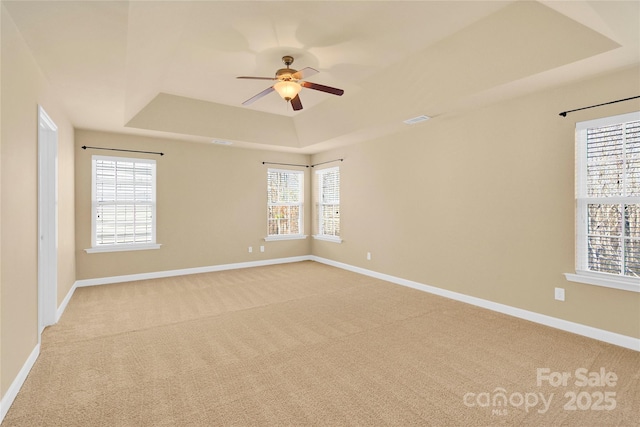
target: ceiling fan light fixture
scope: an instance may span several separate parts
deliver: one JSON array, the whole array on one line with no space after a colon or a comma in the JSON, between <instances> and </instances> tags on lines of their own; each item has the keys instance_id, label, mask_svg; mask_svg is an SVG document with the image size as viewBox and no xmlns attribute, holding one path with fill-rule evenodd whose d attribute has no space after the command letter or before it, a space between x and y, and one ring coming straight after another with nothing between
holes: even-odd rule
<instances>
[{"instance_id":1,"label":"ceiling fan light fixture","mask_svg":"<svg viewBox=\"0 0 640 427\"><path fill-rule=\"evenodd\" d=\"M301 89L301 85L296 82L290 81L280 81L274 85L274 88L278 93L281 97L287 101L289 101L297 96Z\"/></svg>"},{"instance_id":2,"label":"ceiling fan light fixture","mask_svg":"<svg viewBox=\"0 0 640 427\"><path fill-rule=\"evenodd\" d=\"M243 102L242 105L249 105L267 95L275 91L284 99L291 104L293 110L298 111L303 109L302 103L298 95L302 87L339 96L343 95L344 90L307 81L305 79L310 76L317 74L318 70L308 67L298 71L289 67L293 62L293 57L285 55L282 59L286 67L276 71L275 77L262 77L240 76L236 78L241 79L247 79L276 81L276 83L254 96Z\"/></svg>"}]
</instances>

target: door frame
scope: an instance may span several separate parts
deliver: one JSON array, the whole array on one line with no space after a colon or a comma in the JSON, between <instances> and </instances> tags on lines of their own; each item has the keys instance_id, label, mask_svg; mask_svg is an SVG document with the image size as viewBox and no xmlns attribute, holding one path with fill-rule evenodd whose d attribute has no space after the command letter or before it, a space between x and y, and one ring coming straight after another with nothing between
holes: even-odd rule
<instances>
[{"instance_id":1,"label":"door frame","mask_svg":"<svg viewBox=\"0 0 640 427\"><path fill-rule=\"evenodd\" d=\"M58 127L44 110L42 106L38 106L38 336L39 338L44 328L57 322L57 280L58 224Z\"/></svg>"}]
</instances>

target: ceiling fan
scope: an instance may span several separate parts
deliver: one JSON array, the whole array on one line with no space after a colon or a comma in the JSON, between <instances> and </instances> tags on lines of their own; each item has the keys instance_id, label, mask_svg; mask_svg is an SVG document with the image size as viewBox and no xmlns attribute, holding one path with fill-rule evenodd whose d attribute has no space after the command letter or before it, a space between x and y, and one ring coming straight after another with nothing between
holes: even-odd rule
<instances>
[{"instance_id":1,"label":"ceiling fan","mask_svg":"<svg viewBox=\"0 0 640 427\"><path fill-rule=\"evenodd\" d=\"M317 70L308 67L298 71L289 67L294 61L293 56L283 56L282 60L286 67L276 71L275 77L255 77L241 76L236 78L241 79L276 80L275 84L242 103L244 105L248 105L274 91L278 92L282 98L291 103L293 110L300 110L303 108L299 96L299 92L303 87L320 91L340 96L344 93L344 90L314 83L302 80L319 72Z\"/></svg>"}]
</instances>

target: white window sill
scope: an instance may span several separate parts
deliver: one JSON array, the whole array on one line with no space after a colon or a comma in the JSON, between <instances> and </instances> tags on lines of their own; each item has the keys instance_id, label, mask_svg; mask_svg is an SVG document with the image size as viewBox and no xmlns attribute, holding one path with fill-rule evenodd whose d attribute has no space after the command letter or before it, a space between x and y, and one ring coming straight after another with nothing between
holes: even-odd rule
<instances>
[{"instance_id":1,"label":"white window sill","mask_svg":"<svg viewBox=\"0 0 640 427\"><path fill-rule=\"evenodd\" d=\"M597 273L589 271L584 271L580 270L575 273L564 273L565 277L569 281L610 288L640 293L640 279L629 277L625 277L604 273Z\"/></svg>"},{"instance_id":2,"label":"white window sill","mask_svg":"<svg viewBox=\"0 0 640 427\"><path fill-rule=\"evenodd\" d=\"M327 241L337 243L342 243L342 239L339 237L334 236L318 235L313 235L313 238L317 240Z\"/></svg>"},{"instance_id":3,"label":"white window sill","mask_svg":"<svg viewBox=\"0 0 640 427\"><path fill-rule=\"evenodd\" d=\"M266 241L273 241L292 240L302 240L307 238L307 235L275 235L273 236L268 236L263 239Z\"/></svg>"},{"instance_id":4,"label":"white window sill","mask_svg":"<svg viewBox=\"0 0 640 427\"><path fill-rule=\"evenodd\" d=\"M85 253L96 253L113 252L128 251L147 250L151 250L160 249L161 244L122 244L118 245L109 245L101 246L85 249Z\"/></svg>"}]
</instances>

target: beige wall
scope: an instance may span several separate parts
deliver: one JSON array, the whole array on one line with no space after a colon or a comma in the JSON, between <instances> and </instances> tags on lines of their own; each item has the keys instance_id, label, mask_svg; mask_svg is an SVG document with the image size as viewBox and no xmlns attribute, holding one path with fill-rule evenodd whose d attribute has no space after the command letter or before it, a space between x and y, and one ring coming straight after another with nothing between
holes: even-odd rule
<instances>
[{"instance_id":1,"label":"beige wall","mask_svg":"<svg viewBox=\"0 0 640 427\"><path fill-rule=\"evenodd\" d=\"M37 184L37 149L38 105L42 106L59 127L59 210L58 297L59 303L75 283L74 200L73 129L55 99L27 47L2 5L2 52L1 87L2 95L1 118L1 211L0 288L1 299L0 314L1 340L0 363L0 393L4 395L38 342L37 329L37 265L38 247L37 224L38 215Z\"/></svg>"},{"instance_id":2,"label":"beige wall","mask_svg":"<svg viewBox=\"0 0 640 427\"><path fill-rule=\"evenodd\" d=\"M310 238L303 240L265 242L267 209L266 175L269 165L263 165L262 161L298 164L308 164L309 156L227 147L217 145L115 134L83 130L76 130L76 233L77 279L86 279L218 265L306 255L310 253ZM87 254L84 250L91 245L91 155L118 155L126 157L132 154L95 150L82 150L83 145L108 148L164 152L164 156L140 155L157 160L157 240L162 246L157 250ZM306 200L309 196L309 173L307 168L296 168L305 170ZM309 203L307 203L305 217L309 218ZM260 245L266 246L263 254L259 250ZM305 230L309 234L309 224L305 223ZM252 253L247 252L250 245L254 248Z\"/></svg>"},{"instance_id":3,"label":"beige wall","mask_svg":"<svg viewBox=\"0 0 640 427\"><path fill-rule=\"evenodd\" d=\"M2 166L2 121L2 87L1 82L2 60L2 46L3 34L2 28L3 26L2 21L2 16L5 12L0 4L0 401L4 395L4 389L2 385L2 330L2 254L2 204Z\"/></svg>"},{"instance_id":4,"label":"beige wall","mask_svg":"<svg viewBox=\"0 0 640 427\"><path fill-rule=\"evenodd\" d=\"M466 112L436 117L396 135L314 155L312 163L345 157L341 167L342 244L313 240L312 252L318 256L496 302L638 338L640 334L640 294L565 281L563 273L574 271L574 122L640 109L638 101L621 103L571 114L564 119L558 115L560 111L628 97L640 93L639 70L634 68L610 75ZM566 288L566 302L554 301L554 287ZM372 252L372 261L366 261L366 252Z\"/></svg>"}]
</instances>

